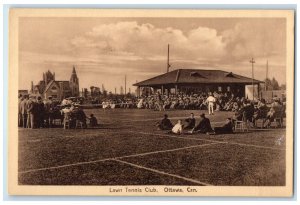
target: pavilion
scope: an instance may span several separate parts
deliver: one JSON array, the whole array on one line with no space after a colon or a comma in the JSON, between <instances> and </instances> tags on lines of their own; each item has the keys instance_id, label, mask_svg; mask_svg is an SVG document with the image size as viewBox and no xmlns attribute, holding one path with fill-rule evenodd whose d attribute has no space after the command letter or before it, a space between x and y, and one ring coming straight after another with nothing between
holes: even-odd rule
<instances>
[{"instance_id":1,"label":"pavilion","mask_svg":"<svg viewBox=\"0 0 300 205\"><path fill-rule=\"evenodd\" d=\"M191 69L177 69L172 71L171 71L137 83L132 85L137 86L137 95L140 96L142 92L148 94L159 91L161 93L168 94L172 93L176 94L180 92L188 94L193 93L206 92L212 92L216 91L221 92L230 92L235 93L236 96L245 97L245 87L248 85L253 85L256 90L255 92L259 93L259 84L265 82L243 76L230 72L219 70Z\"/></svg>"}]
</instances>

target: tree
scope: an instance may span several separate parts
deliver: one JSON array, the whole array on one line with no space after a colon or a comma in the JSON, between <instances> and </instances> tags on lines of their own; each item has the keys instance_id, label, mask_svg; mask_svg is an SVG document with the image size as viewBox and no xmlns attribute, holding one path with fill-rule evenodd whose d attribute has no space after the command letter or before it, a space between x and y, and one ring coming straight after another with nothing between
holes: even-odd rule
<instances>
[{"instance_id":1,"label":"tree","mask_svg":"<svg viewBox=\"0 0 300 205\"><path fill-rule=\"evenodd\" d=\"M286 90L286 84L282 84L280 87L281 90Z\"/></svg>"},{"instance_id":2,"label":"tree","mask_svg":"<svg viewBox=\"0 0 300 205\"><path fill-rule=\"evenodd\" d=\"M280 86L279 88L279 84L277 80L273 77L272 82L272 86L273 90L279 90Z\"/></svg>"},{"instance_id":3,"label":"tree","mask_svg":"<svg viewBox=\"0 0 300 205\"><path fill-rule=\"evenodd\" d=\"M269 78L265 79L265 82L266 90L279 90L280 88L278 81L273 77L271 81Z\"/></svg>"},{"instance_id":4,"label":"tree","mask_svg":"<svg viewBox=\"0 0 300 205\"><path fill-rule=\"evenodd\" d=\"M272 82L269 78L266 78L265 80L265 84L266 90L272 90L272 84L271 86Z\"/></svg>"}]
</instances>

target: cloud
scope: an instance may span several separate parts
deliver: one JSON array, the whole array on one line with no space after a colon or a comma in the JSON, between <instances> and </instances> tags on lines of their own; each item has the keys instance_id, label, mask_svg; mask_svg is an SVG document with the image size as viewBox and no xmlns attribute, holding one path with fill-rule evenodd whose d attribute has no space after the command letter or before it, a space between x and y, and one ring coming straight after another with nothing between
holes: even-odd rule
<instances>
[{"instance_id":1,"label":"cloud","mask_svg":"<svg viewBox=\"0 0 300 205\"><path fill-rule=\"evenodd\" d=\"M254 23L251 21L247 21L249 22L237 23L234 28L226 30L221 34L226 45L226 49L228 52L228 57L232 60L242 60L246 58L254 57L257 58L264 57L264 58L275 55L280 56L285 55L286 51L285 40L285 35L284 22L279 20L277 24L272 21L267 21L261 22L257 21Z\"/></svg>"},{"instance_id":2,"label":"cloud","mask_svg":"<svg viewBox=\"0 0 300 205\"><path fill-rule=\"evenodd\" d=\"M264 80L266 59L269 59L270 76L274 75L280 82L285 83L285 75L279 74L285 72L286 51L285 42L285 22L281 20L240 19L224 29L210 28L208 23L204 26L194 20L193 26L186 21L187 26L170 22L167 27L155 23L138 23L138 21L114 21L110 23L95 24L80 29L78 21L73 28L67 23L58 29L54 23L50 30L44 29L46 34L38 32L42 28L36 28L33 33L30 29L33 25L24 27L23 33L28 33L20 36L20 72L22 77L19 82L20 87L29 86L28 79L40 80L42 72L49 69L56 72L57 76L62 79L68 79L73 65L75 65L80 76L80 87L99 86L104 83L106 87L113 90L123 84L123 76L128 73L128 83L134 83L165 72L167 56L167 44L170 44L170 55L171 69L186 68L218 69L235 72L242 75L251 76L249 59L255 57L255 75L258 79ZM72 28L76 31L73 35L68 28ZM33 75L31 70L36 69Z\"/></svg>"},{"instance_id":3,"label":"cloud","mask_svg":"<svg viewBox=\"0 0 300 205\"><path fill-rule=\"evenodd\" d=\"M122 22L107 24L103 24L95 27L90 31L86 32L83 36L77 36L70 41L75 50L81 54L86 53L87 48L92 52L101 54L106 53L114 54L119 52L142 57L146 59L152 59L164 56L166 56L167 43L171 45L171 54L173 59L186 59L186 60L198 58L218 58L224 54L225 45L221 37L215 29L204 27L199 27L184 33L180 29L176 29L171 27L163 28L159 28L149 23L139 24L135 21L129 22Z\"/></svg>"}]
</instances>

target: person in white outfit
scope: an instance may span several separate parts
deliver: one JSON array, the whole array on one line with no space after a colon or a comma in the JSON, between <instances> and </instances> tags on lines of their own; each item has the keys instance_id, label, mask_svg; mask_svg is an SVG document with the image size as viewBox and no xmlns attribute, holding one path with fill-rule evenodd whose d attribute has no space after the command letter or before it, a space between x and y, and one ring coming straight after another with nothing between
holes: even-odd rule
<instances>
[{"instance_id":1,"label":"person in white outfit","mask_svg":"<svg viewBox=\"0 0 300 205\"><path fill-rule=\"evenodd\" d=\"M182 134L183 130L183 125L181 120L178 120L177 124L175 124L175 125L172 129L172 133L177 134Z\"/></svg>"},{"instance_id":2,"label":"person in white outfit","mask_svg":"<svg viewBox=\"0 0 300 205\"><path fill-rule=\"evenodd\" d=\"M213 97L213 96L210 92L208 99L207 97L206 101L208 104L208 109L209 115L213 115L214 113L214 104L216 101L215 97Z\"/></svg>"}]
</instances>

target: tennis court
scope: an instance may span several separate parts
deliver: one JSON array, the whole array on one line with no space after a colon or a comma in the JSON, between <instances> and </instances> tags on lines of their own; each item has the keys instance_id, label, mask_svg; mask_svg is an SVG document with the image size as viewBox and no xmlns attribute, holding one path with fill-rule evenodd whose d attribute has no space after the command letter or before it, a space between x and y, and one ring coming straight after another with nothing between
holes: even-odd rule
<instances>
[{"instance_id":1,"label":"tennis court","mask_svg":"<svg viewBox=\"0 0 300 205\"><path fill-rule=\"evenodd\" d=\"M279 128L275 129L253 130L231 134L217 135L194 134L173 135L156 129L155 124L166 112L173 123L178 119L186 119L192 111L197 116L196 123L198 123L201 111L179 110L161 112L149 110L125 109L104 110L100 109L85 109L87 115L93 113L102 125L98 128L82 129L69 129L65 130L61 128L29 129L19 129L19 184L30 185L190 185L208 185L251 186L255 185L268 186L278 186L285 185L285 129ZM221 126L227 117L233 116L231 112L217 112L212 116L208 116L213 126Z\"/></svg>"}]
</instances>

